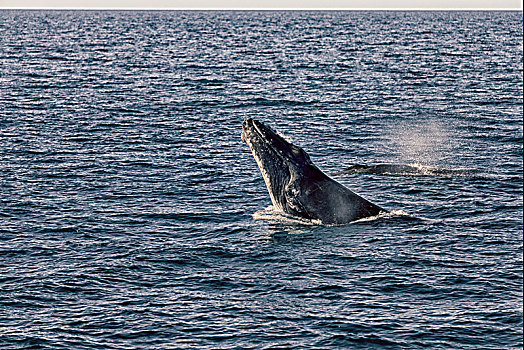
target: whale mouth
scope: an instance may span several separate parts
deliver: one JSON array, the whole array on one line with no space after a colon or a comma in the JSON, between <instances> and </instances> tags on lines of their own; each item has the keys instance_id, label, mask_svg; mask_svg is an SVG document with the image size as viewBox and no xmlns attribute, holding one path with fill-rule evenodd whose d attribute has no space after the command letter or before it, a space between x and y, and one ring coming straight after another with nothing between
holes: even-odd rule
<instances>
[{"instance_id":1,"label":"whale mouth","mask_svg":"<svg viewBox=\"0 0 524 350\"><path fill-rule=\"evenodd\" d=\"M260 122L249 118L244 121L242 130L241 139L245 142L249 144L253 142L255 138L269 146L274 150L275 150L274 144L277 138L281 142L288 145L290 144L270 129Z\"/></svg>"},{"instance_id":2,"label":"whale mouth","mask_svg":"<svg viewBox=\"0 0 524 350\"><path fill-rule=\"evenodd\" d=\"M261 122L249 118L244 121L242 129L241 139L249 145L252 150L263 147L267 150L270 150L272 154L280 159L287 167L291 166L300 167L306 163L310 163L309 157L300 147L296 146L289 142L269 127Z\"/></svg>"},{"instance_id":3,"label":"whale mouth","mask_svg":"<svg viewBox=\"0 0 524 350\"><path fill-rule=\"evenodd\" d=\"M244 121L243 124L241 137L242 141L246 142L253 152L259 154L264 150L263 154L269 151L275 156L282 158L278 151L274 145L273 137L280 137L273 132L260 122L259 122L250 118ZM281 142L285 142L282 138ZM283 161L285 159L280 159Z\"/></svg>"},{"instance_id":4,"label":"whale mouth","mask_svg":"<svg viewBox=\"0 0 524 350\"><path fill-rule=\"evenodd\" d=\"M247 143L260 170L269 192L273 205L282 212L285 200L285 186L290 182L291 178L292 169L295 162L291 150L292 145L261 122L251 119L246 119L243 124L241 137L243 141Z\"/></svg>"}]
</instances>

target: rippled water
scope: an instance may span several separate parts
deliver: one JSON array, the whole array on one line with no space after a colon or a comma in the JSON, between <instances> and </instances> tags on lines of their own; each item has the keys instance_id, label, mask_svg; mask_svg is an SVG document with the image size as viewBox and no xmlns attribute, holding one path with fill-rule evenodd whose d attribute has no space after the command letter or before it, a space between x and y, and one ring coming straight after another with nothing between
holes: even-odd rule
<instances>
[{"instance_id":1,"label":"rippled water","mask_svg":"<svg viewBox=\"0 0 524 350\"><path fill-rule=\"evenodd\" d=\"M522 12L162 12L0 11L0 187L0 348L243 348L364 348L499 349L522 348L523 141ZM342 184L396 214L337 227L320 226L291 220L271 211L269 195L249 148L240 140L241 122L247 117L263 120L309 152L313 161L327 173L338 173L354 164L369 166L388 164L460 171L460 176L430 172L366 172L332 175Z\"/></svg>"}]
</instances>

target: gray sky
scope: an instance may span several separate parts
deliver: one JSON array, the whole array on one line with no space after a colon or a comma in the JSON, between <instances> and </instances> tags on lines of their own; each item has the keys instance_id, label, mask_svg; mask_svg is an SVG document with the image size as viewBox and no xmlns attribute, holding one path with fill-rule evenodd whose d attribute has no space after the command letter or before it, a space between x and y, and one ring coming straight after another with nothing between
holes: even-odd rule
<instances>
[{"instance_id":1,"label":"gray sky","mask_svg":"<svg viewBox=\"0 0 524 350\"><path fill-rule=\"evenodd\" d=\"M132 0L0 0L0 8L133 8L169 8L173 9L182 8L275 8L306 8L367 9L400 9L404 8L419 9L522 9L522 0L250 0Z\"/></svg>"}]
</instances>

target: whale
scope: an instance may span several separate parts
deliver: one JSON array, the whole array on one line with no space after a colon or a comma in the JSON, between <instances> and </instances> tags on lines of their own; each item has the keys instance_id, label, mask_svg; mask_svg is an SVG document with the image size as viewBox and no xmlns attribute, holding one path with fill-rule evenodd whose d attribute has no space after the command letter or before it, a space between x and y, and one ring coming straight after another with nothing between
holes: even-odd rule
<instances>
[{"instance_id":1,"label":"whale","mask_svg":"<svg viewBox=\"0 0 524 350\"><path fill-rule=\"evenodd\" d=\"M268 190L272 204L276 210L292 216L302 218L327 225L343 225L361 219L378 215L387 211L379 206L368 201L331 178L314 165L309 156L303 149L288 141L270 127L259 121L250 118L243 121L241 138L248 145L259 168Z\"/></svg>"},{"instance_id":2,"label":"whale","mask_svg":"<svg viewBox=\"0 0 524 350\"><path fill-rule=\"evenodd\" d=\"M364 174L387 175L423 175L432 176L455 177L473 177L478 174L472 169L449 169L420 165L394 164L378 164L372 165L354 164L340 171L329 174L332 175L341 175Z\"/></svg>"}]
</instances>

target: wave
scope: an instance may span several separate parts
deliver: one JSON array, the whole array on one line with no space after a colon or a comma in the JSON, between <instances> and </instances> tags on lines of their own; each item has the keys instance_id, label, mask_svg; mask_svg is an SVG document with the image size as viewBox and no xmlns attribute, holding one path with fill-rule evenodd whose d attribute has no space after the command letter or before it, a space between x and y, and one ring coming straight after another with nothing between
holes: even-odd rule
<instances>
[{"instance_id":1,"label":"wave","mask_svg":"<svg viewBox=\"0 0 524 350\"><path fill-rule=\"evenodd\" d=\"M252 216L254 220L265 220L274 223L289 225L320 226L318 225L331 226L343 226L347 224L341 225L325 225L319 220L312 220L291 215L280 211L271 205L264 209L256 212ZM375 216L367 217L353 221L348 224L371 222L382 219L393 219L397 218L406 219L416 219L405 212L401 210L394 210L390 212L382 212Z\"/></svg>"},{"instance_id":2,"label":"wave","mask_svg":"<svg viewBox=\"0 0 524 350\"><path fill-rule=\"evenodd\" d=\"M407 213L401 210L392 210L394 211L386 212L382 212L377 215L363 218L356 220L351 222L351 224L356 223L366 222L373 221L380 219L399 218L406 218L411 219L412 217Z\"/></svg>"},{"instance_id":3,"label":"wave","mask_svg":"<svg viewBox=\"0 0 524 350\"><path fill-rule=\"evenodd\" d=\"M476 170L470 169L449 169L430 166L426 166L417 164L412 164L408 165L404 164L383 164L369 165L355 164L343 170L329 174L332 175L361 174L399 175L410 175L433 176L456 177L475 177L480 175Z\"/></svg>"}]
</instances>

